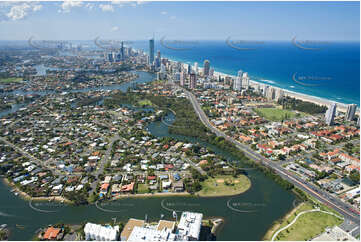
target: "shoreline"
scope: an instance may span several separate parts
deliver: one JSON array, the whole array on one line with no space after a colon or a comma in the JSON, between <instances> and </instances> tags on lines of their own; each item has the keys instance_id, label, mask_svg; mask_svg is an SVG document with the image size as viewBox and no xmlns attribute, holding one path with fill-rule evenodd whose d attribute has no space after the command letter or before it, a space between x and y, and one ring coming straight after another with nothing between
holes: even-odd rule
<instances>
[{"instance_id":1,"label":"shoreline","mask_svg":"<svg viewBox=\"0 0 361 242\"><path fill-rule=\"evenodd\" d=\"M42 197L32 197L26 193L17 188L13 182L8 181L8 179L7 178L3 178L2 180L4 184L13 189L17 192L20 198L27 201L38 201L57 202L69 204L73 204L71 201L61 196ZM9 192L11 193L10 189Z\"/></svg>"},{"instance_id":2,"label":"shoreline","mask_svg":"<svg viewBox=\"0 0 361 242\"><path fill-rule=\"evenodd\" d=\"M328 106L333 103L336 103L338 111L345 112L347 111L347 107L349 104L336 101L327 98L315 96L312 95L299 92L290 90L285 88L278 87L271 83L266 83L268 84L258 81L249 79L251 80L249 81L251 86L256 84L259 85L266 85L270 86L274 88L283 90L285 95L304 101L311 102L321 106L323 105ZM223 72L218 71L214 71L214 75L223 77L228 76L233 77L231 78L236 78L236 76L231 74L227 74ZM175 62L180 62L184 64L186 64L193 63L190 65L194 66L195 61L179 61L177 60L172 57L167 57L170 61ZM361 107L357 106L356 113L359 114L360 112L360 108ZM200 68L202 67L197 67Z\"/></svg>"},{"instance_id":3,"label":"shoreline","mask_svg":"<svg viewBox=\"0 0 361 242\"><path fill-rule=\"evenodd\" d=\"M336 103L338 111L345 112L347 111L347 106L350 104L343 103L338 101L334 101L330 99L315 96L295 91L292 91L284 88L278 87L271 83L266 83L268 84L259 81L251 80L250 78L249 84L250 82L250 86L259 85L265 85L270 86L276 89L279 89L283 91L285 96L287 96L316 104L322 106L327 106L327 107L333 103ZM215 71L214 74L217 76L222 76L220 77L228 76L232 76L230 77L235 78L237 77L233 75L229 75L225 73ZM356 112L356 113L360 113L360 109L358 106Z\"/></svg>"},{"instance_id":4,"label":"shoreline","mask_svg":"<svg viewBox=\"0 0 361 242\"><path fill-rule=\"evenodd\" d=\"M271 225L271 226L266 232L262 238L263 241L270 241L274 233L279 229L283 222L284 221L291 217L293 213L297 211L304 203L305 202L302 202L295 207L289 211L283 216L280 218L276 220L275 219L275 224Z\"/></svg>"}]
</instances>

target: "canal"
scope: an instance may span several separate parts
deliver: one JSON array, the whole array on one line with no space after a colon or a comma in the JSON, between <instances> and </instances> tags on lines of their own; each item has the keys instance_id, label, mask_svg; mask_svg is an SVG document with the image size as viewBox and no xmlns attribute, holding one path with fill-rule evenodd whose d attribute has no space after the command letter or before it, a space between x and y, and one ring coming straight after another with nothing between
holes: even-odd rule
<instances>
[{"instance_id":1,"label":"canal","mask_svg":"<svg viewBox=\"0 0 361 242\"><path fill-rule=\"evenodd\" d=\"M148 220L172 219L172 210L177 211L179 216L181 211L191 211L203 213L205 217L224 217L225 223L217 236L217 240L260 240L274 221L280 218L292 208L295 196L281 187L258 170L248 170L248 175L252 183L251 189L242 194L230 197L203 198L195 197L161 197L139 198L126 198L104 204L81 206L76 207L58 203L44 202L34 202L30 203L14 195L4 183L0 183L1 198L0 203L0 224L7 223L11 231L10 240L29 240L35 235L35 231L41 227L60 222L70 224L79 224L86 221L98 223L109 222L115 217L118 221L126 221L130 218L143 219L147 216ZM165 122L158 121L148 124L148 130L154 135L160 137L169 136L184 141L198 143L206 146L225 158L237 162L228 153L214 146L193 138L169 134L168 129L175 117L170 111L165 118ZM139 76L135 83L150 82L155 76L144 72L138 72ZM125 83L113 89L127 90L133 83ZM240 160L238 165L243 166ZM108 89L104 87L99 89Z\"/></svg>"}]
</instances>

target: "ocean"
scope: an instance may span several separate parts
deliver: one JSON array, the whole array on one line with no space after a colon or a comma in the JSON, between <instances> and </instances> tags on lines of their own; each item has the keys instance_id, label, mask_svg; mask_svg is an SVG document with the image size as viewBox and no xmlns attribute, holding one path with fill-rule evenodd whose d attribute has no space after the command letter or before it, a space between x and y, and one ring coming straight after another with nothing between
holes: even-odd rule
<instances>
[{"instance_id":1,"label":"ocean","mask_svg":"<svg viewBox=\"0 0 361 242\"><path fill-rule=\"evenodd\" d=\"M292 91L347 104L355 103L360 107L360 42L318 42L296 40L292 41L243 41L232 39L221 41L176 41L163 39L155 42L155 51L160 50L162 57L190 64L198 61L198 66L202 67L204 60L208 59L215 71L236 76L239 69L248 73L252 80ZM131 44L132 47L148 51L148 41L136 41Z\"/></svg>"},{"instance_id":2,"label":"ocean","mask_svg":"<svg viewBox=\"0 0 361 242\"><path fill-rule=\"evenodd\" d=\"M163 57L190 64L197 62L199 67L203 66L204 60L209 59L212 68L219 72L234 75L240 70L248 73L252 80L292 91L347 104L354 103L360 107L360 42L309 41L305 40L275 41L244 41L229 37L224 40L210 41L193 41L169 40L164 37L155 41L155 54L159 49ZM149 47L148 41L124 41L134 48L148 51ZM94 40L84 41L72 41L72 43L81 44L85 47L96 48ZM27 41L0 41L0 46L21 44L27 46Z\"/></svg>"}]
</instances>

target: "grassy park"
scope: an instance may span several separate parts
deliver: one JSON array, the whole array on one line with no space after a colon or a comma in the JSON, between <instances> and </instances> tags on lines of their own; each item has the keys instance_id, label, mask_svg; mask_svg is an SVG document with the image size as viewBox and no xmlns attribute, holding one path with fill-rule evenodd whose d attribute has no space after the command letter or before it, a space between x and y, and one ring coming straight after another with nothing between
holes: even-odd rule
<instances>
[{"instance_id":1,"label":"grassy park","mask_svg":"<svg viewBox=\"0 0 361 242\"><path fill-rule=\"evenodd\" d=\"M152 106L153 104L150 100L146 99L142 99L144 100L139 100L138 103L138 105L144 107L148 106Z\"/></svg>"},{"instance_id":2,"label":"grassy park","mask_svg":"<svg viewBox=\"0 0 361 242\"><path fill-rule=\"evenodd\" d=\"M138 183L137 187L138 185L137 193L140 194L148 193L149 190L147 185L145 184Z\"/></svg>"},{"instance_id":3,"label":"grassy park","mask_svg":"<svg viewBox=\"0 0 361 242\"><path fill-rule=\"evenodd\" d=\"M319 212L312 212L301 215L293 225L287 229L279 233L275 240L290 241L303 241L308 240L322 233L328 227L332 227L342 223L342 220L332 215ZM298 214L304 211L310 210L314 209L313 205L309 202L304 202L294 209L282 219L276 222L272 228L267 232L263 239L266 240L271 240L274 233L280 229L286 226L293 221ZM332 212L332 210L321 207L321 210L326 210Z\"/></svg>"},{"instance_id":4,"label":"grassy park","mask_svg":"<svg viewBox=\"0 0 361 242\"><path fill-rule=\"evenodd\" d=\"M202 187L202 191L201 189L197 194L200 196L227 196L234 195L242 193L246 191L250 188L251 184L250 180L244 175L240 175L236 177L236 178L230 175L220 175L213 178L210 177L201 183Z\"/></svg>"},{"instance_id":5,"label":"grassy park","mask_svg":"<svg viewBox=\"0 0 361 242\"><path fill-rule=\"evenodd\" d=\"M303 115L301 113L297 113L289 110L286 110L278 108L256 108L254 111L260 116L268 120L275 121L279 121L286 120L288 119Z\"/></svg>"}]
</instances>

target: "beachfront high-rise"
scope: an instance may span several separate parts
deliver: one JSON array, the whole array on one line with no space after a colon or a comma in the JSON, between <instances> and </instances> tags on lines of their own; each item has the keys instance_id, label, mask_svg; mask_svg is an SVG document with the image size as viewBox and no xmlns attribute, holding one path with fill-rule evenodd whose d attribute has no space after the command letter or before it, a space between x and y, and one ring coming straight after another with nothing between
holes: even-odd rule
<instances>
[{"instance_id":1,"label":"beachfront high-rise","mask_svg":"<svg viewBox=\"0 0 361 242\"><path fill-rule=\"evenodd\" d=\"M180 73L180 86L184 86L185 82L184 77L185 79L183 69Z\"/></svg>"},{"instance_id":2,"label":"beachfront high-rise","mask_svg":"<svg viewBox=\"0 0 361 242\"><path fill-rule=\"evenodd\" d=\"M189 88L191 89L195 89L196 87L196 74L192 73L191 75L190 73L190 77Z\"/></svg>"},{"instance_id":3,"label":"beachfront high-rise","mask_svg":"<svg viewBox=\"0 0 361 242\"><path fill-rule=\"evenodd\" d=\"M198 64L196 61L194 64L194 70L195 74L198 74Z\"/></svg>"},{"instance_id":4,"label":"beachfront high-rise","mask_svg":"<svg viewBox=\"0 0 361 242\"><path fill-rule=\"evenodd\" d=\"M249 80L248 73L246 72L244 72L242 76L242 87L247 90L249 87Z\"/></svg>"},{"instance_id":5,"label":"beachfront high-rise","mask_svg":"<svg viewBox=\"0 0 361 242\"><path fill-rule=\"evenodd\" d=\"M351 104L347 106L347 110L345 118L348 121L352 121L354 119L357 106L356 104Z\"/></svg>"},{"instance_id":6,"label":"beachfront high-rise","mask_svg":"<svg viewBox=\"0 0 361 242\"><path fill-rule=\"evenodd\" d=\"M325 117L325 121L327 125L332 125L333 123L336 112L336 103L332 103L334 104L331 104L326 112Z\"/></svg>"},{"instance_id":7,"label":"beachfront high-rise","mask_svg":"<svg viewBox=\"0 0 361 242\"><path fill-rule=\"evenodd\" d=\"M244 71L240 70L239 69L238 74L233 84L233 90L237 91L241 91L242 87L242 78L243 72Z\"/></svg>"},{"instance_id":8,"label":"beachfront high-rise","mask_svg":"<svg viewBox=\"0 0 361 242\"><path fill-rule=\"evenodd\" d=\"M282 89L278 88L276 91L275 98L276 101L278 101L282 99L284 95L284 93Z\"/></svg>"},{"instance_id":9,"label":"beachfront high-rise","mask_svg":"<svg viewBox=\"0 0 361 242\"><path fill-rule=\"evenodd\" d=\"M274 100L275 98L275 88L271 87L270 86L267 90L266 97L269 101Z\"/></svg>"},{"instance_id":10,"label":"beachfront high-rise","mask_svg":"<svg viewBox=\"0 0 361 242\"><path fill-rule=\"evenodd\" d=\"M152 65L154 61L154 40L153 38L149 40L149 65Z\"/></svg>"},{"instance_id":11,"label":"beachfront high-rise","mask_svg":"<svg viewBox=\"0 0 361 242\"><path fill-rule=\"evenodd\" d=\"M266 97L269 86L265 85L263 87L263 96Z\"/></svg>"},{"instance_id":12,"label":"beachfront high-rise","mask_svg":"<svg viewBox=\"0 0 361 242\"><path fill-rule=\"evenodd\" d=\"M203 66L203 74L204 76L208 76L209 74L210 66L210 62L207 60L205 60Z\"/></svg>"},{"instance_id":13,"label":"beachfront high-rise","mask_svg":"<svg viewBox=\"0 0 361 242\"><path fill-rule=\"evenodd\" d=\"M187 64L187 74L191 74L192 73L192 69L190 64Z\"/></svg>"}]
</instances>

